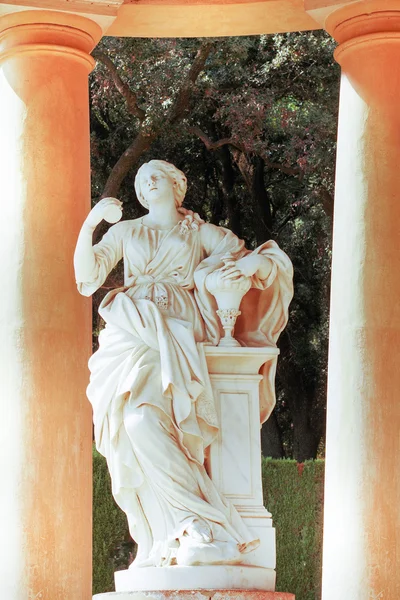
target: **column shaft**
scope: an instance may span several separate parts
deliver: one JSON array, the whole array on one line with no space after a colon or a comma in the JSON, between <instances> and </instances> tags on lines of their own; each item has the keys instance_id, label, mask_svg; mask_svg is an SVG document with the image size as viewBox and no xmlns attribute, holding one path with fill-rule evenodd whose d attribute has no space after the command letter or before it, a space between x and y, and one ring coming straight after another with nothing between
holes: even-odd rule
<instances>
[{"instance_id":1,"label":"column shaft","mask_svg":"<svg viewBox=\"0 0 400 600\"><path fill-rule=\"evenodd\" d=\"M90 172L88 94L87 76L94 63L87 53L96 42L84 27L78 28L65 17L65 24L31 23L19 12L13 23L0 26L0 174L3 189L0 225L0 279L2 286L0 309L0 397L7 418L1 420L1 439L7 454L2 465L1 526L0 597L9 600L89 600L91 593L91 414L84 392L87 381L87 361L91 345L91 316L90 301L83 305L75 287L72 260L78 230L90 206ZM85 19L78 18L79 25L84 25Z\"/></svg>"},{"instance_id":2,"label":"column shaft","mask_svg":"<svg viewBox=\"0 0 400 600\"><path fill-rule=\"evenodd\" d=\"M400 93L400 38L370 31L374 15L369 15L365 22L370 29L367 36L358 19L356 39L348 37L336 52L343 69L340 104L334 227L328 397L323 575L323 600L380 600L400 597L400 579L398 565L400 553L400 481L398 475L400 460L400 367L400 189L399 182L400 146L400 117L396 99Z\"/></svg>"}]
</instances>

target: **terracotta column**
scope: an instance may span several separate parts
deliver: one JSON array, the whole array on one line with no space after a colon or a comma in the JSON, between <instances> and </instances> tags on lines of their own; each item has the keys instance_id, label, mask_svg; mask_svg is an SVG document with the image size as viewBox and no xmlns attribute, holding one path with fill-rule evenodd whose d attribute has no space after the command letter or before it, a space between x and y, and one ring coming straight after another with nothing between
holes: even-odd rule
<instances>
[{"instance_id":1,"label":"terracotta column","mask_svg":"<svg viewBox=\"0 0 400 600\"><path fill-rule=\"evenodd\" d=\"M332 14L328 19L326 27L339 43L335 56L342 68L334 226L327 432L326 489L323 571L323 600L393 600L400 597L400 314L400 2L392 2L389 9L381 2L363 2L350 5Z\"/></svg>"},{"instance_id":2,"label":"terracotta column","mask_svg":"<svg viewBox=\"0 0 400 600\"><path fill-rule=\"evenodd\" d=\"M0 19L0 177L1 187L0 250L0 399L2 406L0 424L1 455L0 534L0 598L7 600L88 600L91 596L91 415L85 392L91 336L90 300L85 305L76 291L72 263L73 252L79 228L90 206L90 186L88 95L88 74L94 65L89 53L101 35L100 28L85 18L53 12L25 11Z\"/></svg>"}]
</instances>

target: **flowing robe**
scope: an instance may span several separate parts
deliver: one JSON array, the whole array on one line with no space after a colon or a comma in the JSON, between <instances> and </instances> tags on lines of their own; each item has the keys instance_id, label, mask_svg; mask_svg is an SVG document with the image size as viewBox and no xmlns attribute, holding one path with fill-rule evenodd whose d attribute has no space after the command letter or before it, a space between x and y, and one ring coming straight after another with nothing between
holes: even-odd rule
<instances>
[{"instance_id":1,"label":"flowing robe","mask_svg":"<svg viewBox=\"0 0 400 600\"><path fill-rule=\"evenodd\" d=\"M119 222L111 228L95 247L96 267L90 281L78 282L79 293L90 295L101 286L119 260L124 257L124 286L107 294L98 311L107 324L99 337L99 348L89 360L91 375L87 393L93 407L96 444L99 451L106 457L111 475L113 496L127 515L131 534L138 543L137 565L173 565L178 541L190 522L197 518L207 522L216 541L234 543L243 553L258 545L232 505L216 490L204 467L205 450L216 437L218 426L204 354L203 342L217 344L221 334L214 298L206 291L205 280L208 274L224 265L221 259L228 254L236 260L249 253L242 242L228 230L205 223L197 229L183 229L180 223L168 230L157 230L147 227L139 220ZM252 276L253 295L248 309L244 301L243 320L238 326L243 345L273 345L287 321L287 310L292 294L290 261L274 242L268 242L256 250L271 259L273 268L266 281ZM275 368L273 363L265 374L261 414L264 419L272 409L275 401L273 387Z\"/></svg>"}]
</instances>

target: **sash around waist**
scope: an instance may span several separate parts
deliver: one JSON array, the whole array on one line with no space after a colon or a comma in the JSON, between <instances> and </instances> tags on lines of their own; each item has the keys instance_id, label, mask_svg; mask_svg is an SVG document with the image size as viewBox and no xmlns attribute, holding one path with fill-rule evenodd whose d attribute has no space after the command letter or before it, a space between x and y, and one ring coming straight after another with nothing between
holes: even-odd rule
<instances>
[{"instance_id":1,"label":"sash around waist","mask_svg":"<svg viewBox=\"0 0 400 600\"><path fill-rule=\"evenodd\" d=\"M125 289L134 288L138 286L164 285L171 286L183 289L192 289L194 286L194 284L183 284L183 283L178 272L171 274L167 276L155 276L148 274L140 275L130 281Z\"/></svg>"}]
</instances>

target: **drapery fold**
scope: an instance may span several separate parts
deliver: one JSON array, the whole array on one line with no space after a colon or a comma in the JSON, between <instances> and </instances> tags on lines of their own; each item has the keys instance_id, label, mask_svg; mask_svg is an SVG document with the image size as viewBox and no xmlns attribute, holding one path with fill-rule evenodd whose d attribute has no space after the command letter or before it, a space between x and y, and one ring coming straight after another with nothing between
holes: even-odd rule
<instances>
[{"instance_id":1,"label":"drapery fold","mask_svg":"<svg viewBox=\"0 0 400 600\"><path fill-rule=\"evenodd\" d=\"M103 284L110 270L124 257L125 286L107 293L98 311L107 324L99 337L99 348L89 360L91 375L87 393L93 407L96 445L107 460L112 479L112 491L117 502L127 514L132 536L138 541L141 559L156 565L165 564L172 551L167 542L192 517L197 516L209 522L214 536L222 542L233 541L245 552L257 544L232 505L218 492L206 473L204 462L205 451L218 434L218 423L202 343L218 344L222 329L216 313L216 302L205 286L206 276L223 265L223 258L228 255L236 260L248 254L243 242L228 230L207 224L201 225L199 229L182 232L178 225L168 231L151 230L138 220L121 222L111 227L100 243L95 246L96 268L89 281L77 283L81 294L90 295ZM242 314L237 323L237 336L244 345L273 346L286 323L292 291L292 270L290 261L274 242L267 242L254 251L268 257L272 262L271 275L264 281L253 275L252 289L245 297L241 305ZM261 420L267 418L275 403L274 380L276 361L271 361L264 367L260 410ZM141 427L160 427L159 443L165 445L157 455L157 463L150 467L146 455L140 451ZM188 483L186 496L181 485L173 481L173 472L165 479L169 457L173 455ZM154 513L156 504L163 506L164 518ZM152 418L148 417L148 406L153 411ZM153 439L153 430L149 430L149 439Z\"/></svg>"}]
</instances>

